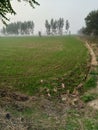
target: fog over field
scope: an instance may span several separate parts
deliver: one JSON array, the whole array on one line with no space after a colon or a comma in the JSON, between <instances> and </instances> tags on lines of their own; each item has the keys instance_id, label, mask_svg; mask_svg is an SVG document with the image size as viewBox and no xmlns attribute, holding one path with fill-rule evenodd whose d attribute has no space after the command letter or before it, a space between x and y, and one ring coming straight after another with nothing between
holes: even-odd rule
<instances>
[{"instance_id":1,"label":"fog over field","mask_svg":"<svg viewBox=\"0 0 98 130\"><path fill-rule=\"evenodd\" d=\"M28 3L22 2L17 2L17 0L13 0L12 3L13 8L14 8L17 13L17 15L9 16L10 20L10 22L23 21L33 20L35 24L35 33L38 33L36 32L41 31L43 34L45 31L45 29L44 24L46 19L50 20L51 18L58 19L61 17L65 19L65 20L68 19L70 23L70 29L72 33L77 33L77 29L78 30L83 26L85 26L85 22L84 19L88 14L90 11L95 10L98 8L98 0L65 0L37 0L40 4L40 6L36 6L36 8L32 10Z\"/></svg>"}]
</instances>

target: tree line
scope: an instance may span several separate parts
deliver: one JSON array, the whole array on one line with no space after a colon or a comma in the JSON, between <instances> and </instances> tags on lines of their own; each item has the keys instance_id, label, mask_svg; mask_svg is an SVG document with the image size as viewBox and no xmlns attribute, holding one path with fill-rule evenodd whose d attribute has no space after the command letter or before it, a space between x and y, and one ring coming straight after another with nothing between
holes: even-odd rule
<instances>
[{"instance_id":1,"label":"tree line","mask_svg":"<svg viewBox=\"0 0 98 130\"><path fill-rule=\"evenodd\" d=\"M98 35L98 10L93 10L95 11L91 11L87 16L85 19L85 22L86 26L81 28L78 32L80 34L90 35L94 36Z\"/></svg>"},{"instance_id":2,"label":"tree line","mask_svg":"<svg viewBox=\"0 0 98 130\"><path fill-rule=\"evenodd\" d=\"M34 29L35 25L33 21L27 21L23 22L17 22L11 23L6 26L2 28L1 33L5 35L33 35L34 33ZM70 25L68 20L66 20L65 22L63 18L59 18L58 20L54 20L53 17L50 21L50 22L47 20L45 20L45 24L46 32L47 35L59 35L68 34L71 32L69 31ZM38 33L39 37L40 35L41 37L42 33L40 30Z\"/></svg>"},{"instance_id":3,"label":"tree line","mask_svg":"<svg viewBox=\"0 0 98 130\"><path fill-rule=\"evenodd\" d=\"M63 33L67 33L66 34L70 33L69 28L70 28L70 24L68 20L65 21L63 18L58 18L60 19L56 20L52 18L50 21L50 23L47 19L45 22L45 26L47 35L63 35ZM64 29L64 27L65 27L65 28Z\"/></svg>"},{"instance_id":4,"label":"tree line","mask_svg":"<svg viewBox=\"0 0 98 130\"><path fill-rule=\"evenodd\" d=\"M34 22L32 21L27 21L23 22L16 22L8 24L5 28L4 26L1 32L4 34L8 34L13 35L11 34L20 35L32 35L34 31Z\"/></svg>"}]
</instances>

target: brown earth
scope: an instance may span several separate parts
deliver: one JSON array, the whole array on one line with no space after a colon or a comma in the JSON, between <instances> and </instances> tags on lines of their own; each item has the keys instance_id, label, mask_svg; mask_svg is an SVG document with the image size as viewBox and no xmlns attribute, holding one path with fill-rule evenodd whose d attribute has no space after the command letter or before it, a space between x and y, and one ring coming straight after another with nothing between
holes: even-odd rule
<instances>
[{"instance_id":1,"label":"brown earth","mask_svg":"<svg viewBox=\"0 0 98 130\"><path fill-rule=\"evenodd\" d=\"M53 100L52 98L43 96L44 95L36 96L27 96L23 94L15 93L11 93L10 91L0 90L0 130L40 130L59 130L59 128L61 128L65 127L66 123L66 119L68 112L66 112L70 110L73 109L71 108L80 110L83 109L85 106L85 104L80 100L78 95L73 95L68 93L64 95L62 95L59 99Z\"/></svg>"},{"instance_id":2,"label":"brown earth","mask_svg":"<svg viewBox=\"0 0 98 130\"><path fill-rule=\"evenodd\" d=\"M91 70L92 68L96 70L98 68L96 68L98 65L97 59L96 56L97 55L96 52L98 53L98 48L97 49L96 44L88 44L87 40L86 42L86 46L88 49L91 56ZM88 106L90 106L94 108L94 109L98 109L98 99L96 99L88 103ZM98 94L98 81L97 84L96 88L92 89L86 93L94 94ZM97 51L95 51L96 49Z\"/></svg>"},{"instance_id":3,"label":"brown earth","mask_svg":"<svg viewBox=\"0 0 98 130\"><path fill-rule=\"evenodd\" d=\"M88 43L86 40L86 44L85 44L88 49L91 56L91 65L93 66L97 66L98 64L96 58L96 56L92 48Z\"/></svg>"}]
</instances>

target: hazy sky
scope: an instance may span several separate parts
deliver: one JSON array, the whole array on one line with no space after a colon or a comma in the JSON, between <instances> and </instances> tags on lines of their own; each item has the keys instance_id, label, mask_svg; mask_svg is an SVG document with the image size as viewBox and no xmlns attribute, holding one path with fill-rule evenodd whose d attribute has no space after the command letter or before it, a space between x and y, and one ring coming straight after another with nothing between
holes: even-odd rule
<instances>
[{"instance_id":1,"label":"hazy sky","mask_svg":"<svg viewBox=\"0 0 98 130\"><path fill-rule=\"evenodd\" d=\"M33 10L27 3L23 2L20 3L15 0L13 0L12 3L13 8L16 10L17 14L18 15L12 16L8 16L10 17L10 21L13 22L18 21L22 21L33 20L35 24L35 28L36 32L39 31L45 32L44 24L46 19L50 20L51 18L58 19L61 17L63 17L65 20L68 19L70 23L70 31L71 29L72 33L76 33L78 29L85 25L84 19L90 11L98 9L98 0L37 0L40 4L40 6L36 6L35 10L34 8Z\"/></svg>"}]
</instances>

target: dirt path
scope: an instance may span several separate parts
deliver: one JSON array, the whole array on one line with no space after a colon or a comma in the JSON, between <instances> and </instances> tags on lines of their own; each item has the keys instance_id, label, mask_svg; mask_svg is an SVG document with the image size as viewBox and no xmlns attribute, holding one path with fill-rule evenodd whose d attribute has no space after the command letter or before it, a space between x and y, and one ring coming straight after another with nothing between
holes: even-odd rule
<instances>
[{"instance_id":1,"label":"dirt path","mask_svg":"<svg viewBox=\"0 0 98 130\"><path fill-rule=\"evenodd\" d=\"M90 53L91 57L91 65L96 66L98 65L95 54L93 50L90 45L89 45L87 41L86 42L86 46L88 49Z\"/></svg>"},{"instance_id":2,"label":"dirt path","mask_svg":"<svg viewBox=\"0 0 98 130\"><path fill-rule=\"evenodd\" d=\"M97 59L96 61L96 56L92 48L88 43L89 42L86 42L86 46L88 49L91 56L91 67L92 65L95 70L96 68L96 67L98 64ZM98 99L96 99L88 103L88 106L90 106L94 108L94 109L98 109ZM98 82L97 80L97 84L96 88L93 89L88 92L89 93L98 94Z\"/></svg>"}]
</instances>

